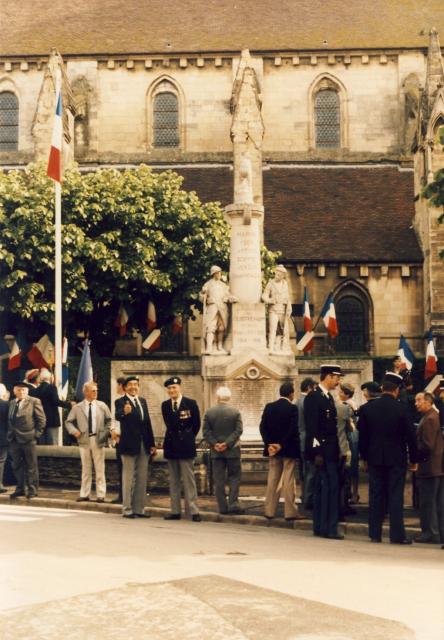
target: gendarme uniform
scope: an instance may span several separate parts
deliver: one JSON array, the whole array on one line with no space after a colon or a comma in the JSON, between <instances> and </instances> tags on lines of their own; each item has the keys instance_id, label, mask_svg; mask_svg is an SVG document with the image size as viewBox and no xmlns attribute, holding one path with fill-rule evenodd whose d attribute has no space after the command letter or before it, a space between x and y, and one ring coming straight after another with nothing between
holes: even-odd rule
<instances>
[{"instance_id":1,"label":"gendarme uniform","mask_svg":"<svg viewBox=\"0 0 444 640\"><path fill-rule=\"evenodd\" d=\"M313 520L313 535L334 538L338 536L337 528L338 520L338 469L340 454L337 430L337 416L335 402L332 395L322 387L322 381L314 391L307 395L304 401L304 415L306 427L306 440L305 453L306 459L316 463ZM339 365L322 365L320 373L342 375Z\"/></svg>"}]
</instances>

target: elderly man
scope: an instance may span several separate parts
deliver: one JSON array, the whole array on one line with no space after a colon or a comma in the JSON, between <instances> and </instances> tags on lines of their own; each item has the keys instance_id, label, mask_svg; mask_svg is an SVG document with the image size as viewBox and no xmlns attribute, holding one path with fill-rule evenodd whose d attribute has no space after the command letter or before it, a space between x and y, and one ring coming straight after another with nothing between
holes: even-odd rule
<instances>
[{"instance_id":1,"label":"elderly man","mask_svg":"<svg viewBox=\"0 0 444 640\"><path fill-rule=\"evenodd\" d=\"M289 289L287 279L287 271L285 267L280 264L276 266L274 279L269 281L264 290L262 297L263 302L269 305L269 328L268 347L271 352L280 352L289 350L289 320L292 311Z\"/></svg>"},{"instance_id":2,"label":"elderly man","mask_svg":"<svg viewBox=\"0 0 444 640\"><path fill-rule=\"evenodd\" d=\"M204 306L203 313L203 328L205 344L205 354L213 354L214 342L216 342L216 353L222 354L226 353L224 349L223 344L228 325L228 303L236 302L238 299L231 295L228 285L221 280L222 271L219 266L213 265L210 270L211 279L206 282L203 287L200 296Z\"/></svg>"},{"instance_id":3,"label":"elderly man","mask_svg":"<svg viewBox=\"0 0 444 640\"><path fill-rule=\"evenodd\" d=\"M14 472L18 485L9 498L24 496L27 487L27 498L37 497L38 483L38 465L36 447L37 440L43 432L46 422L44 411L40 399L28 396L29 389L24 382L19 382L14 387L15 400L10 401L8 419L8 431L7 438Z\"/></svg>"},{"instance_id":4,"label":"elderly man","mask_svg":"<svg viewBox=\"0 0 444 640\"><path fill-rule=\"evenodd\" d=\"M407 409L399 400L400 388L403 383L403 377L395 372L387 372L382 383L382 396L362 406L359 415L359 450L364 470L369 472L369 535L371 542L380 543L382 539L382 526L387 506L389 511L390 525L390 543L395 544L411 544L411 540L406 538L403 515L405 478L407 469L407 453L410 460L410 469L415 471L417 450L413 425L410 420Z\"/></svg>"},{"instance_id":5,"label":"elderly man","mask_svg":"<svg viewBox=\"0 0 444 640\"><path fill-rule=\"evenodd\" d=\"M114 437L119 444L119 449L122 461L122 484L123 492L122 513L123 517L132 519L150 516L144 512L147 484L149 457L157 455L147 401L139 395L139 380L137 376L128 376L123 383L124 395L115 401L115 417L121 426Z\"/></svg>"},{"instance_id":6,"label":"elderly man","mask_svg":"<svg viewBox=\"0 0 444 640\"><path fill-rule=\"evenodd\" d=\"M244 514L238 499L241 477L240 438L243 430L242 419L239 410L229 404L231 397L231 390L227 387L219 387L216 392L218 404L206 411L204 418L203 434L211 449L211 455L215 492L219 513ZM228 502L225 490L226 483L229 489Z\"/></svg>"},{"instance_id":7,"label":"elderly man","mask_svg":"<svg viewBox=\"0 0 444 640\"><path fill-rule=\"evenodd\" d=\"M77 501L89 501L92 484L92 462L94 467L96 483L97 502L104 502L106 494L105 463L105 449L109 437L112 420L109 408L104 402L97 400L98 390L97 384L93 381L88 381L83 386L84 400L72 408L67 418L65 425L68 432L78 440L82 469L80 495Z\"/></svg>"},{"instance_id":8,"label":"elderly man","mask_svg":"<svg viewBox=\"0 0 444 640\"><path fill-rule=\"evenodd\" d=\"M264 514L269 520L275 516L281 490L284 498L284 516L287 521L293 521L301 518L295 505L295 470L296 462L300 455L300 447L298 427L298 411L296 406L293 402L294 398L294 385L289 382L281 385L279 399L266 405L263 412L260 425L260 431L264 444L263 455L269 458L269 467L267 479ZM282 490L277 489L282 480Z\"/></svg>"},{"instance_id":9,"label":"elderly man","mask_svg":"<svg viewBox=\"0 0 444 640\"><path fill-rule=\"evenodd\" d=\"M418 468L416 474L419 493L419 506L421 533L418 537L414 538L415 542L422 543L444 543L444 476L443 461L444 441L440 426L439 413L434 404L434 398L432 394L427 392L417 393L415 400L415 406L422 415L417 432L418 460Z\"/></svg>"},{"instance_id":10,"label":"elderly man","mask_svg":"<svg viewBox=\"0 0 444 640\"><path fill-rule=\"evenodd\" d=\"M196 455L196 446L195 439L200 429L200 413L196 401L182 395L181 380L178 376L173 376L165 381L164 385L170 398L163 402L161 408L166 430L164 441L164 455L168 462L171 508L171 513L166 515L163 519L170 520L179 520L181 516L181 479L183 484L186 509L191 515L193 522L200 522L201 518L197 504L197 489L194 474L194 459Z\"/></svg>"},{"instance_id":11,"label":"elderly man","mask_svg":"<svg viewBox=\"0 0 444 640\"><path fill-rule=\"evenodd\" d=\"M4 384L0 383L0 493L6 493L7 489L3 485L4 470L7 458L8 446L7 436L8 426L8 415L9 411L8 398L8 393Z\"/></svg>"},{"instance_id":12,"label":"elderly man","mask_svg":"<svg viewBox=\"0 0 444 640\"><path fill-rule=\"evenodd\" d=\"M304 407L306 430L306 437L305 456L316 466L313 517L313 535L341 541L345 537L338 533L339 481L339 463L340 453L337 429L337 416L335 402L331 393L338 386L342 373L340 366L336 364L326 364L321 366L320 373L320 381L316 389L305 398Z\"/></svg>"},{"instance_id":13,"label":"elderly man","mask_svg":"<svg viewBox=\"0 0 444 640\"><path fill-rule=\"evenodd\" d=\"M59 398L56 385L52 384L52 373L47 369L41 368L38 379L39 383L37 387L29 392L31 395L40 399L46 416L46 427L45 432L38 444L57 445L58 443L59 429L61 425L59 407L67 409L70 409L73 403L64 401Z\"/></svg>"}]
</instances>

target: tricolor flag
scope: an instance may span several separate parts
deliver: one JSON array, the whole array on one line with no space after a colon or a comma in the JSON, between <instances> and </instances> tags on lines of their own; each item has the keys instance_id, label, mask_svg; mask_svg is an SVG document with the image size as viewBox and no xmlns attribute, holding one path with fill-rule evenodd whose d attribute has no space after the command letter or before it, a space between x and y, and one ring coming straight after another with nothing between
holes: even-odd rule
<instances>
[{"instance_id":1,"label":"tricolor flag","mask_svg":"<svg viewBox=\"0 0 444 640\"><path fill-rule=\"evenodd\" d=\"M62 381L61 386L60 397L62 400L66 400L68 394L69 380L69 376L68 355L68 339L64 336L62 343Z\"/></svg>"},{"instance_id":2,"label":"tricolor flag","mask_svg":"<svg viewBox=\"0 0 444 640\"><path fill-rule=\"evenodd\" d=\"M78 373L75 391L75 397L78 402L84 399L83 386L85 383L93 380L93 371L91 359L90 346L90 340L85 340Z\"/></svg>"},{"instance_id":3,"label":"tricolor flag","mask_svg":"<svg viewBox=\"0 0 444 640\"><path fill-rule=\"evenodd\" d=\"M20 368L26 345L26 341L20 332L15 337L11 350L9 357L8 370L12 370Z\"/></svg>"},{"instance_id":4,"label":"tricolor flag","mask_svg":"<svg viewBox=\"0 0 444 640\"><path fill-rule=\"evenodd\" d=\"M181 314L176 314L173 321L172 326L172 335L175 336L183 330L183 318Z\"/></svg>"},{"instance_id":5,"label":"tricolor flag","mask_svg":"<svg viewBox=\"0 0 444 640\"><path fill-rule=\"evenodd\" d=\"M322 309L320 316L323 320L325 326L330 337L333 338L337 337L339 332L336 318L335 305L334 307L333 295L334 294L330 293Z\"/></svg>"},{"instance_id":6,"label":"tricolor flag","mask_svg":"<svg viewBox=\"0 0 444 640\"><path fill-rule=\"evenodd\" d=\"M128 314L122 303L119 308L117 316L114 325L119 329L119 333L120 337L126 336L128 320L129 319Z\"/></svg>"},{"instance_id":7,"label":"tricolor flag","mask_svg":"<svg viewBox=\"0 0 444 640\"><path fill-rule=\"evenodd\" d=\"M57 182L61 183L61 179L62 139L63 130L62 115L62 101L61 88L59 87L57 91L56 102L56 109L54 121L51 145L47 169L47 175Z\"/></svg>"},{"instance_id":8,"label":"tricolor flag","mask_svg":"<svg viewBox=\"0 0 444 640\"><path fill-rule=\"evenodd\" d=\"M144 341L143 340L142 346L145 350L152 351L160 348L160 338L161 332L158 328L152 330Z\"/></svg>"},{"instance_id":9,"label":"tricolor flag","mask_svg":"<svg viewBox=\"0 0 444 640\"><path fill-rule=\"evenodd\" d=\"M148 331L151 331L157 327L157 316L155 306L153 302L149 300L147 310L147 325Z\"/></svg>"},{"instance_id":10,"label":"tricolor flag","mask_svg":"<svg viewBox=\"0 0 444 640\"><path fill-rule=\"evenodd\" d=\"M399 344L398 355L401 359L402 367L410 371L412 368L414 360L414 356L412 351L403 335L401 334Z\"/></svg>"},{"instance_id":11,"label":"tricolor flag","mask_svg":"<svg viewBox=\"0 0 444 640\"><path fill-rule=\"evenodd\" d=\"M54 346L46 333L37 343L34 343L31 349L27 354L28 360L32 363L34 367L39 369L44 368L50 368L54 363Z\"/></svg>"},{"instance_id":12,"label":"tricolor flag","mask_svg":"<svg viewBox=\"0 0 444 640\"><path fill-rule=\"evenodd\" d=\"M304 292L303 315L303 320L304 330L305 334L300 342L305 339L308 333L311 336L306 344L303 348L304 353L310 352L313 348L314 344L313 338L312 323L308 296L307 287L304 287Z\"/></svg>"},{"instance_id":13,"label":"tricolor flag","mask_svg":"<svg viewBox=\"0 0 444 640\"><path fill-rule=\"evenodd\" d=\"M424 377L426 380L436 375L438 370L437 363L438 359L436 355L433 339L432 331L430 330L428 334L427 342L426 355L426 362L425 366Z\"/></svg>"}]
</instances>

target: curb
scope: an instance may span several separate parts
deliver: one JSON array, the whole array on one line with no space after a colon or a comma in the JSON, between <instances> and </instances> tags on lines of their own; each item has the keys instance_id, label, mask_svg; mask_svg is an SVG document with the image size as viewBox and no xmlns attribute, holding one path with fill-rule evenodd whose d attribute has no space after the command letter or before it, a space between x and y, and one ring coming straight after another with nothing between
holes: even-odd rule
<instances>
[{"instance_id":1,"label":"curb","mask_svg":"<svg viewBox=\"0 0 444 640\"><path fill-rule=\"evenodd\" d=\"M0 504L22 505L46 508L58 508L70 510L104 513L121 515L121 508L119 504L89 502L78 502L57 498L41 498L37 497L30 500L24 497L11 500L8 495L0 495ZM293 529L303 531L312 531L312 520L309 519L287 522L282 518L276 518L272 520L268 520L261 516L253 515L224 515L209 511L200 511L202 521L208 522L238 524L271 528ZM340 524L342 534L350 536L368 537L368 528L366 523L348 523ZM150 507L145 509L154 517L163 517L171 510L161 507ZM406 526L406 536L412 537L420 533L420 527ZM388 525L383 525L383 534L388 537L389 529Z\"/></svg>"}]
</instances>

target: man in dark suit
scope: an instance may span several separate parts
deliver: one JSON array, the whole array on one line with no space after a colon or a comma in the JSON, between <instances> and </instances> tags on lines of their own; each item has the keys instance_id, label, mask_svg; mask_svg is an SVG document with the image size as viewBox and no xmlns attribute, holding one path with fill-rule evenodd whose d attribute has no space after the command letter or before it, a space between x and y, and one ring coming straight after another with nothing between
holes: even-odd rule
<instances>
[{"instance_id":1,"label":"man in dark suit","mask_svg":"<svg viewBox=\"0 0 444 640\"><path fill-rule=\"evenodd\" d=\"M42 405L38 398L29 397L27 383L19 382L14 387L15 400L10 401L8 419L8 431L7 438L9 445L13 468L17 483L16 489L9 497L14 498L25 495L25 486L28 490L27 498L37 497L38 483L38 466L36 448L36 442L44 430L46 421Z\"/></svg>"},{"instance_id":2,"label":"man in dark suit","mask_svg":"<svg viewBox=\"0 0 444 640\"><path fill-rule=\"evenodd\" d=\"M116 433L115 438L119 445L119 449L122 460L122 477L123 491L122 514L125 518L133 518L149 517L144 511L147 483L149 456L156 456L156 451L152 427L146 400L139 396L139 380L137 376L130 376L125 379L124 386L125 395L115 401L115 419L120 423L120 433Z\"/></svg>"},{"instance_id":3,"label":"man in dark suit","mask_svg":"<svg viewBox=\"0 0 444 640\"><path fill-rule=\"evenodd\" d=\"M4 471L7 458L8 448L7 434L8 428L8 421L9 405L7 399L8 393L4 384L0 383L0 493L6 493L7 491L3 484Z\"/></svg>"},{"instance_id":4,"label":"man in dark suit","mask_svg":"<svg viewBox=\"0 0 444 640\"><path fill-rule=\"evenodd\" d=\"M335 402L331 393L338 385L342 374L340 366L336 364L321 365L320 376L320 381L316 389L305 398L304 405L304 410L306 429L305 457L315 465L315 483L313 517L313 531L314 535L342 541L344 536L338 533L338 518L339 464L340 454L337 430L337 416Z\"/></svg>"},{"instance_id":5,"label":"man in dark suit","mask_svg":"<svg viewBox=\"0 0 444 640\"><path fill-rule=\"evenodd\" d=\"M272 519L275 515L281 491L284 498L284 516L287 521L292 521L301 518L295 505L295 471L296 461L300 456L300 449L298 425L298 410L294 402L294 387L292 383L283 383L280 388L280 398L276 401L266 405L263 412L260 425L260 431L264 444L263 456L269 457L269 466L264 511L265 518ZM282 478L282 487L280 492L277 488Z\"/></svg>"},{"instance_id":6,"label":"man in dark suit","mask_svg":"<svg viewBox=\"0 0 444 640\"><path fill-rule=\"evenodd\" d=\"M201 521L197 504L197 489L194 474L194 459L196 455L196 447L195 440L200 428L200 413L197 403L193 400L182 395L181 388L181 380L177 375L168 379L164 384L170 398L162 403L162 414L166 428L164 443L164 455L168 462L171 508L171 513L165 516L165 520L179 520L181 516L181 481L182 479L186 507L195 522Z\"/></svg>"},{"instance_id":7,"label":"man in dark suit","mask_svg":"<svg viewBox=\"0 0 444 640\"><path fill-rule=\"evenodd\" d=\"M390 521L390 542L396 544L411 544L405 534L403 515L405 478L407 469L407 450L410 461L411 471L416 469L417 450L414 429L404 404L398 401L401 386L403 382L402 376L393 372L387 372L383 380L381 397L366 404L360 410L358 427L359 431L359 450L364 469L369 472L369 536L372 542L382 542L382 525L387 505Z\"/></svg>"},{"instance_id":8,"label":"man in dark suit","mask_svg":"<svg viewBox=\"0 0 444 640\"><path fill-rule=\"evenodd\" d=\"M40 399L46 418L46 426L45 431L38 444L57 445L58 441L59 430L61 426L59 407L67 409L71 409L72 403L61 400L58 395L57 387L52 382L52 373L47 369L41 369L38 377L39 381L38 386L30 391L29 395ZM28 381L33 382L30 378Z\"/></svg>"}]
</instances>

